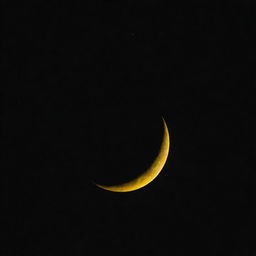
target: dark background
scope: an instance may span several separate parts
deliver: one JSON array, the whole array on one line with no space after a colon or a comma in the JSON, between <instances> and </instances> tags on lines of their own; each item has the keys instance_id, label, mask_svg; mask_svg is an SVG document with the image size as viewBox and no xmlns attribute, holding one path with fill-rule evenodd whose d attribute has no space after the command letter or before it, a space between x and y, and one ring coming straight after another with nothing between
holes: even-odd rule
<instances>
[{"instance_id":1,"label":"dark background","mask_svg":"<svg viewBox=\"0 0 256 256\"><path fill-rule=\"evenodd\" d=\"M252 64L255 54L250 40L254 34L255 12L253 4L245 1L193 2L165 3L161 1L100 1L70 2L56 1L48 4L43 1L16 4L4 1L2 14L3 22L1 57L2 78L7 80L1 83L2 105L1 174L2 202L1 255L167 255L255 255L253 230L255 223L253 216L255 170L254 165L254 100L252 89L255 85L254 70ZM171 145L168 161L157 179L143 189L128 193L111 193L95 187L91 181L107 184L113 184L129 180L145 170L157 154L162 138L162 115L165 119L170 131Z\"/></svg>"}]
</instances>

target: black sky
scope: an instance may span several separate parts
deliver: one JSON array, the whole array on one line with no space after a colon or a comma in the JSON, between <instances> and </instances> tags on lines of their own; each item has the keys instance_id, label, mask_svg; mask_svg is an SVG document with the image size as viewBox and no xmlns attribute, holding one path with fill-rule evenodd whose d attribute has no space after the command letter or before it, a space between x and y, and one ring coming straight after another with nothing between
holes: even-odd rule
<instances>
[{"instance_id":1,"label":"black sky","mask_svg":"<svg viewBox=\"0 0 256 256\"><path fill-rule=\"evenodd\" d=\"M244 1L206 3L197 1L188 4L184 1L166 4L161 1L110 1L66 2L60 1L48 4L43 1L16 5L5 1L3 11L3 46L1 50L1 68L7 81L1 85L2 96L2 161L1 186L3 190L2 219L5 224L1 238L3 242L2 255L109 255L216 255L253 255L255 238L249 235L255 224L252 211L255 192L253 184L255 180L254 165L255 141L253 115L255 78L252 63L255 55L251 41L255 22L253 5ZM129 193L113 193L101 190L94 186L91 181L112 184L129 180L145 170L157 154L162 138L162 115L165 119L170 131L171 141L170 155L163 170L157 179L143 189Z\"/></svg>"}]
</instances>

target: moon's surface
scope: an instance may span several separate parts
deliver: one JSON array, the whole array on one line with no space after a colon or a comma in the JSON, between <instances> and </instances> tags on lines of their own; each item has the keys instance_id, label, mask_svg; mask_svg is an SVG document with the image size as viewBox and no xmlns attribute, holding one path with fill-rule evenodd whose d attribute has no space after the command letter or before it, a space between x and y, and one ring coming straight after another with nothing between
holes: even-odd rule
<instances>
[{"instance_id":1,"label":"moon's surface","mask_svg":"<svg viewBox=\"0 0 256 256\"><path fill-rule=\"evenodd\" d=\"M168 128L164 119L163 117L163 125L164 127L163 138L159 153L151 165L146 171L136 178L126 183L124 183L119 185L115 185L107 186L94 183L98 186L98 187L109 191L116 192L128 192L136 190L141 188L145 186L154 180L158 175L161 171L164 166L168 156L170 143Z\"/></svg>"}]
</instances>

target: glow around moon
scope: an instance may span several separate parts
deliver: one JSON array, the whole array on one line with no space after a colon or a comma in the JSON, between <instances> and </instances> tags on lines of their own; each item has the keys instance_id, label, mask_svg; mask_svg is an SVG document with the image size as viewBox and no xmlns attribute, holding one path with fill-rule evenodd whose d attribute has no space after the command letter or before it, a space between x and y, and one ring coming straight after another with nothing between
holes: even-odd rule
<instances>
[{"instance_id":1,"label":"glow around moon","mask_svg":"<svg viewBox=\"0 0 256 256\"><path fill-rule=\"evenodd\" d=\"M169 150L170 144L170 140L169 135L168 128L164 119L163 120L164 131L163 134L163 139L161 145L160 150L157 156L151 165L146 171L136 178L126 183L125 183L118 185L107 186L98 184L95 183L96 186L103 189L114 192L128 192L136 190L141 188L147 185L155 179L159 174L163 168L165 164L168 157Z\"/></svg>"}]
</instances>

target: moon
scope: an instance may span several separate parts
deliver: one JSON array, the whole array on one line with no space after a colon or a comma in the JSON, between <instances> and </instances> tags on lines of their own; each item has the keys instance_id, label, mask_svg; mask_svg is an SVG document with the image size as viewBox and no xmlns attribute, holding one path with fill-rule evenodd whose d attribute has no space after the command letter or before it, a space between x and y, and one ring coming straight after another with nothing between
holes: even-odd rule
<instances>
[{"instance_id":1,"label":"moon","mask_svg":"<svg viewBox=\"0 0 256 256\"><path fill-rule=\"evenodd\" d=\"M163 168L165 164L168 157L170 144L170 140L169 135L168 128L164 119L163 117L163 126L164 130L163 133L163 137L159 152L157 156L151 165L146 171L136 178L126 183L125 183L118 185L114 185L108 186L102 185L95 183L95 185L102 189L114 192L128 192L132 191L137 190L147 185L155 179L159 174Z\"/></svg>"}]
</instances>

